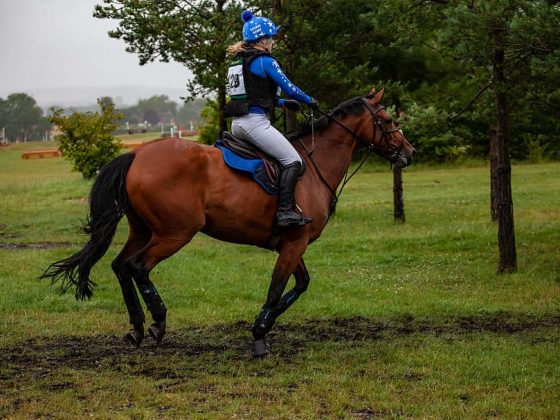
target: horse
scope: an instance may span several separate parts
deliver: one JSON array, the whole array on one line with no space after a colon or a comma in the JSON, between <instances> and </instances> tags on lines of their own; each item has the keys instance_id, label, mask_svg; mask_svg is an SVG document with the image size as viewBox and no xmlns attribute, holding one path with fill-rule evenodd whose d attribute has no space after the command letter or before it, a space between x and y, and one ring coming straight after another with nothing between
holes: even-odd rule
<instances>
[{"instance_id":1,"label":"horse","mask_svg":"<svg viewBox=\"0 0 560 420\"><path fill-rule=\"evenodd\" d=\"M292 141L308 167L298 182L295 193L298 205L313 221L305 226L281 228L275 227L276 196L268 194L245 174L234 171L224 164L220 150L200 143L173 138L157 139L117 157L102 168L90 191L90 208L83 230L90 237L85 246L74 255L51 264L40 276L55 282L62 279L61 289L65 291L74 285L76 299L91 299L94 284L90 278L90 270L107 251L122 217L128 219L129 233L126 243L111 265L120 285L132 328L124 337L134 347L139 347L145 336L145 315L136 290L140 293L154 321L147 330L158 346L165 334L167 309L150 278L150 271L159 263L179 251L199 232L223 241L251 245L276 251L278 255L265 302L252 325L253 356L260 357L270 353L266 337L278 317L288 309L308 288L310 277L303 258L306 248L319 237L326 226L337 199L337 188L347 173L354 154L360 148L366 148L385 158L398 167L404 167L412 163L415 150L381 104L385 89L376 92L374 88L370 93L343 102L317 121L314 129L309 129ZM292 273L295 279L295 286L284 294L285 289Z\"/></svg>"}]
</instances>

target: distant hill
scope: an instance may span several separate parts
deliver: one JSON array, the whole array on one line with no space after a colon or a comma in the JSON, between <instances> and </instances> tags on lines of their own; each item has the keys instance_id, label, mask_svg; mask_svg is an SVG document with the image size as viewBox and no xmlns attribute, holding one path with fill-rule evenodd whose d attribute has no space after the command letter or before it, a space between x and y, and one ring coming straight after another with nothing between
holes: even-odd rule
<instances>
[{"instance_id":1,"label":"distant hill","mask_svg":"<svg viewBox=\"0 0 560 420\"><path fill-rule=\"evenodd\" d=\"M167 95L169 99L180 104L182 103L181 96L186 96L187 93L186 88L180 86L176 87L162 86L163 87L141 86L121 86L111 87L106 87L46 88L26 89L25 92L34 98L38 105L46 111L52 106L70 107L79 108L97 108L96 102L98 97L108 96L112 97L117 107L125 107L134 105L141 99L147 98L156 95ZM0 90L0 97L5 97L14 92L4 89Z\"/></svg>"}]
</instances>

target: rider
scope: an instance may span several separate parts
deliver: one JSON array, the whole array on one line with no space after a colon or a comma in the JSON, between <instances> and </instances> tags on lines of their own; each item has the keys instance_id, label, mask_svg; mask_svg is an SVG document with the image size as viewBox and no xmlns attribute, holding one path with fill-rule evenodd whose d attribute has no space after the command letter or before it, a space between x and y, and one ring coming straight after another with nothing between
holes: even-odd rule
<instances>
[{"instance_id":1,"label":"rider","mask_svg":"<svg viewBox=\"0 0 560 420\"><path fill-rule=\"evenodd\" d=\"M302 161L300 156L291 144L270 122L267 115L276 106L296 111L300 109L298 100L316 109L317 101L306 94L289 80L282 71L280 66L271 54L274 43L273 37L277 34L278 28L269 18L253 16L252 11L246 10L241 15L243 22L243 41L230 46L227 51L228 55L235 58L228 70L228 94L232 100L226 105L226 116L233 116L232 134L251 143L276 159L282 167L280 179L280 197L276 217L278 226L301 226L313 220L296 211L294 189L302 170ZM286 93L291 99L279 99L280 90Z\"/></svg>"}]
</instances>

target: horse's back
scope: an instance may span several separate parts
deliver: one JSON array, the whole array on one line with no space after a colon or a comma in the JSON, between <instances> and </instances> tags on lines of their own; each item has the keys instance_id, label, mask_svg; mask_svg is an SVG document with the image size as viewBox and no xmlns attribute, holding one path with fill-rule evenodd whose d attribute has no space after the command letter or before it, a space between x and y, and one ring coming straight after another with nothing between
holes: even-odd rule
<instances>
[{"instance_id":1,"label":"horse's back","mask_svg":"<svg viewBox=\"0 0 560 420\"><path fill-rule=\"evenodd\" d=\"M166 194L177 193L178 183L184 182L185 178L194 178L195 175L204 179L207 175L208 158L201 145L177 139L161 139L143 145L132 152L135 156L127 176L127 191L132 200L139 193L156 196L161 200ZM197 189L197 185L193 183L192 188Z\"/></svg>"},{"instance_id":2,"label":"horse's back","mask_svg":"<svg viewBox=\"0 0 560 420\"><path fill-rule=\"evenodd\" d=\"M200 230L218 239L234 242L264 245L268 240L272 228L277 199L265 193L257 184L244 174L233 171L224 164L220 149L194 142L175 139L161 139L145 144L134 151L135 158L127 177L127 190L133 209L145 219L152 229L166 229L174 224L190 229Z\"/></svg>"}]
</instances>

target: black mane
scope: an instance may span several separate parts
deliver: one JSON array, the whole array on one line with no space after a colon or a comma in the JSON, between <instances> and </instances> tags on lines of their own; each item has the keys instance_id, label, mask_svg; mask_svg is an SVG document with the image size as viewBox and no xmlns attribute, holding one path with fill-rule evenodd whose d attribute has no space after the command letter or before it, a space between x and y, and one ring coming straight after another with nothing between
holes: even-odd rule
<instances>
[{"instance_id":1,"label":"black mane","mask_svg":"<svg viewBox=\"0 0 560 420\"><path fill-rule=\"evenodd\" d=\"M348 100L338 105L326 114L329 116L324 116L314 122L313 127L316 132L327 127L333 118L342 117L350 115L359 116L365 111L363 96L359 96ZM298 131L290 136L290 140L298 139L311 133L312 129L310 122L306 121L300 126Z\"/></svg>"}]
</instances>

